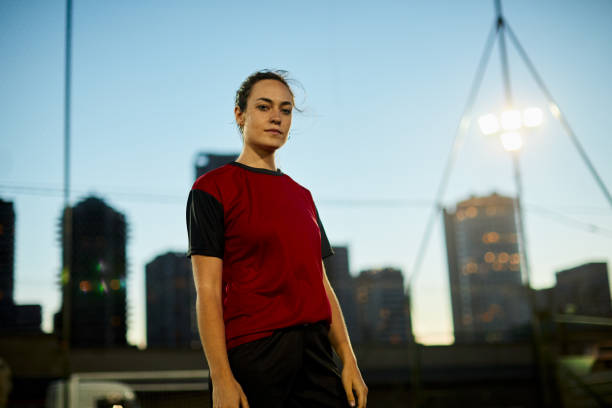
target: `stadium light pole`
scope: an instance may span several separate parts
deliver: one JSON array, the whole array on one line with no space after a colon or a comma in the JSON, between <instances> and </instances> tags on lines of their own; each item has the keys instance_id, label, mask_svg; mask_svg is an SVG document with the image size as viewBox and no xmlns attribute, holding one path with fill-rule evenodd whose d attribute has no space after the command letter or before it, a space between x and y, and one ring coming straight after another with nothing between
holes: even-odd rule
<instances>
[{"instance_id":1,"label":"stadium light pole","mask_svg":"<svg viewBox=\"0 0 612 408\"><path fill-rule=\"evenodd\" d=\"M520 257L520 263L521 277L526 294L530 313L530 321L535 349L535 356L538 368L541 393L544 407L549 407L551 402L548 386L546 361L544 357L544 351L540 320L536 311L535 295L531 283L531 278L522 206L523 191L519 160L520 154L523 144L523 136L543 124L543 115L542 110L536 107L530 107L521 111L512 107L511 100L507 95L507 101L509 108L498 115L491 113L481 116L478 121L480 131L486 136L498 136L505 150L511 154L516 191L516 198L513 203L514 216L517 233L518 252Z\"/></svg>"},{"instance_id":2,"label":"stadium light pole","mask_svg":"<svg viewBox=\"0 0 612 408\"><path fill-rule=\"evenodd\" d=\"M479 127L484 134L494 135L499 134L504 149L511 153L517 197L514 201L514 215L517 232L517 241L520 259L520 266L523 284L526 293L530 314L530 320L537 371L542 407L551 407L551 397L548 386L548 376L540 322L536 310L535 295L531 285L531 280L526 237L523 220L522 201L523 193L519 159L523 135L531 128L537 128L542 124L543 114L539 108L528 108L521 111L514 107L505 39L506 24L502 11L501 0L494 0L497 23L501 66L506 108L499 116L499 121L493 113L479 118Z\"/></svg>"},{"instance_id":3,"label":"stadium light pole","mask_svg":"<svg viewBox=\"0 0 612 408\"><path fill-rule=\"evenodd\" d=\"M511 153L516 190L516 198L514 202L514 215L517 232L517 241L520 259L520 267L530 313L530 320L539 385L542 407L551 407L551 397L548 386L548 376L540 322L536 312L535 297L531 284L531 280L522 206L522 179L520 171L519 158L523 134L530 128L536 128L542 124L542 111L538 108L527 108L521 112L514 107L511 88L509 67L505 42L505 33L506 25L502 11L501 0L494 0L499 38L499 45L506 109L500 114L499 119L493 114L486 115L479 118L479 127L484 134L492 135L499 134L504 149Z\"/></svg>"}]
</instances>

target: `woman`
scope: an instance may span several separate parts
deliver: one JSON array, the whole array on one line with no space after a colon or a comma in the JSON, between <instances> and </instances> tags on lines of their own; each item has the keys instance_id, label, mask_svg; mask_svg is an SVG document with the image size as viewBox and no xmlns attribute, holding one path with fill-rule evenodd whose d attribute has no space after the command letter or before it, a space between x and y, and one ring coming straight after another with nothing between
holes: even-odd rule
<instances>
[{"instance_id":1,"label":"woman","mask_svg":"<svg viewBox=\"0 0 612 408\"><path fill-rule=\"evenodd\" d=\"M259 71L245 79L236 95L235 118L243 138L243 150L235 161L205 174L197 179L190 192L187 205L187 221L189 248L197 294L196 308L201 339L210 370L213 406L217 408L234 407L366 407L367 390L357 365L337 299L326 276L322 258L333 254L310 193L275 166L275 152L287 142L294 105L294 97L282 71ZM332 358L332 346L343 362L341 376Z\"/></svg>"}]
</instances>

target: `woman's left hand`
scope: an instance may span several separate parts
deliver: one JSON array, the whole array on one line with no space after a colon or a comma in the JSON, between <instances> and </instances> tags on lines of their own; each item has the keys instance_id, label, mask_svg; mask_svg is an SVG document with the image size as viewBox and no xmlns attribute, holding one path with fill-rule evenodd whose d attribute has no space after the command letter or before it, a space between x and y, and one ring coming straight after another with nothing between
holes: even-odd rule
<instances>
[{"instance_id":1,"label":"woman's left hand","mask_svg":"<svg viewBox=\"0 0 612 408\"><path fill-rule=\"evenodd\" d=\"M357 402L357 408L366 408L368 389L362 377L356 362L355 360L344 363L342 371L342 381L347 397L349 403L351 407L355 407ZM356 396L357 401L354 401Z\"/></svg>"}]
</instances>

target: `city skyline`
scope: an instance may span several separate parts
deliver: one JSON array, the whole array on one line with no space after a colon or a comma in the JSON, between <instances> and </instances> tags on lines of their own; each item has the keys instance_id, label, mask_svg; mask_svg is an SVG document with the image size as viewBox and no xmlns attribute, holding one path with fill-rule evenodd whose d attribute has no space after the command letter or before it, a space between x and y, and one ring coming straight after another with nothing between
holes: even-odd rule
<instances>
[{"instance_id":1,"label":"city skyline","mask_svg":"<svg viewBox=\"0 0 612 408\"><path fill-rule=\"evenodd\" d=\"M127 246L129 267L128 296L133 308L128 336L131 343L142 344L144 333L144 266L160 253L186 250L184 208L193 177L194 156L201 151L224 153L239 151L242 143L233 123L233 95L242 78L259 68L283 68L302 83L297 100L305 113L295 115L291 141L279 153L277 164L286 173L311 190L332 245L348 246L351 254L349 269L353 276L361 270L392 265L409 276L442 171L493 16L493 4L444 2L426 5L385 3L374 9L364 4L316 3L306 10L299 5L277 6L281 20L294 26L277 47L269 47L270 33L252 22L266 15L244 3L240 14L224 5L184 4L170 8L154 0L146 8L123 4L75 3L74 18L72 204L94 192L127 217L133 235ZM21 3L0 4L3 88L0 98L4 121L0 121L0 197L16 204L15 302L42 304L46 331L60 304L56 282L62 253L56 241L56 224L61 211L64 2ZM612 70L612 57L604 51L612 38L610 2L592 2L586 7L572 2L503 2L506 18L525 47L607 185L612 183L608 129L612 128L609 74ZM535 288L553 285L555 272L592 261L609 262L612 229L609 206L558 123L546 112L544 125L526 141L522 160L526 233ZM486 139L472 126L453 172L443 204L455 203L471 195L514 194L509 158L494 139ZM451 342L452 327L442 225L439 215L415 288L415 335L427 343ZM498 58L495 49L474 112L480 114L498 110L503 99ZM514 53L509 55L516 102L546 107L546 103ZM316 30L308 21L318 21Z\"/></svg>"},{"instance_id":2,"label":"city skyline","mask_svg":"<svg viewBox=\"0 0 612 408\"><path fill-rule=\"evenodd\" d=\"M404 288L402 271L388 266L384 266L372 269L361 270L358 274L351 275L348 269L349 259L348 252L348 248L344 246L334 246L335 254L332 259L328 259L326 263L329 277L344 310L345 318L354 342L358 344L365 340L366 342L370 341L385 342L386 337L376 337L371 334L367 334L369 330L376 330L377 323L372 320L372 317L380 311L385 311L380 300L390 297L393 298L399 296L406 298L400 302L405 305L401 307L406 308L407 293L403 293ZM191 278L190 261L184 256L186 252L167 252L158 255L146 265L146 275L149 276L151 267L155 265L157 276L155 286L151 286L151 279L145 278L147 287L146 292L147 305L145 310L147 323L147 339L151 334L150 330L152 329L159 333L164 333L160 329L164 324L176 325L175 332L176 340L172 340L173 337L169 337L165 340L157 340L160 334L156 334L156 341L152 344L147 343L147 347L158 347L163 344L167 347L183 347L187 346L193 348L199 347L194 342L198 337L193 310L189 313L189 304L192 304L195 298L195 292L189 295L169 294L175 284L178 291L193 290L193 281L186 282L185 278ZM125 280L111 280L104 282L105 278L97 284L91 279L95 279L94 275L103 277L109 274L114 275L121 274L123 269L112 268L104 264L104 260L98 258L103 255L93 257L86 255L81 255L77 257L81 259L79 263L84 265L93 262L95 268L98 272L86 272L87 276L83 276L83 267L77 267L73 272L73 285L75 289L73 292L73 300L80 295L91 293L99 293L107 296L120 288L125 288ZM478 197L470 196L470 198L461 202L457 203L457 212L451 213L444 211L445 223L453 223L456 216L459 220L472 218L476 217L476 214L470 214L470 210L479 207L487 212L488 217L493 210L493 215L497 212L504 217L509 210L502 211L503 209L499 206L507 205L506 201L513 201L506 197L501 197L494 193L491 197ZM573 265L570 269L556 272L557 285L546 288L542 288L543 291L558 291L559 283L559 276L572 273L573 279L579 279L577 272L592 265L600 267L597 271L599 274L596 280L582 282L583 285L588 285L598 291L597 299L604 300L610 303L611 292L610 287L604 289L601 285L597 286L597 279L601 280L609 286L607 263L590 263L579 265ZM380 287L391 291L386 295L379 293L375 290L377 302L374 308L368 304L367 307L359 312L359 316L354 314L358 312L354 309L359 304L365 304L369 302L367 293L370 289L364 291L366 285L369 287L372 283L365 283L380 276L384 279L392 279ZM90 196L83 199L76 207L81 214L79 222L82 224L86 217L91 219L92 215L91 210L98 211L94 208L102 206L105 212L115 213L111 207L106 206L104 200L97 197ZM457 273L461 273L465 275L472 275L475 271L469 271L470 267L470 263L461 262L462 258L464 262L467 258L473 262L472 256L464 254L451 262L449 260L449 274L452 276ZM154 307L158 309L151 309L152 299L156 305L159 301L158 298L163 299L164 303L172 302L165 306L172 306L172 308L180 311L176 317L178 319L183 319L181 324L177 325L177 322L171 323L172 319L170 315L166 313L158 314L154 317L148 312L155 311L164 306L162 303ZM469 235L472 239L468 242L464 242L462 246L473 247L478 252L488 250L487 245L482 245L479 239L474 239L475 233L471 232L462 238L463 242ZM600 304L598 307L596 302L585 299L574 304L579 308L579 315L582 307L597 307L601 310L608 311L612 311L612 304ZM467 337L463 335L458 340L457 335L457 326L455 323L454 328L455 333L454 338L454 342L467 342L482 341L486 337ZM411 336L410 316L405 314L404 318L407 319L407 323L393 323L401 326L399 333L404 333ZM452 245L447 249L449 252L448 257L457 256L455 247L455 243L449 244L449 234L456 234L454 228L447 231L447 245ZM95 238L100 231L91 231L87 233L91 236L86 239L86 246L90 247L98 242L100 238ZM495 332L501 328L497 323L498 327L491 332L494 336L485 340L488 342L507 341L511 338L499 337L495 337L500 334ZM57 334L61 336L61 309L56 313L54 324L59 326L53 327ZM520 271L518 264L518 259L514 261L511 254L507 261L509 270L514 271ZM380 324L384 324L386 320L391 315L395 316L394 319L398 319L398 314L397 304L393 308L397 310L391 314L387 311L386 316L382 316ZM398 337L394 335L387 339L390 343L405 343L407 339ZM24 315L20 319L29 319L27 324L28 330L34 329L32 318ZM168 284L168 294L164 294L162 298L159 298L163 284ZM191 301L182 305L174 299L179 296L186 300L191 299ZM24 310L28 308L36 307L40 310L40 306L16 306L24 308L23 313L36 312L33 310ZM458 302L456 311L453 305L452 313L461 313L462 307ZM490 235L496 232L489 232L483 236L482 242L491 239ZM507 242L511 243L515 243L516 237L512 237L507 240L503 239L501 243ZM91 343L79 341L77 346L82 347ZM479 229L489 222L478 221ZM493 267L498 266L502 266L503 262L498 265L496 260L494 265L490 266L496 270L502 270ZM522 307L527 314L527 300L524 299L525 303ZM524 329L522 326L513 326L511 330ZM117 251L117 242L110 246L116 248L110 252ZM113 217L123 218L122 214L116 213ZM184 274L184 266L188 267L188 274ZM399 277L392 277L387 273L395 273ZM503 232L498 235L502 237L509 234ZM153 326L150 326L151 318L155 320ZM459 270L455 271L460 263L463 265ZM85 326L76 328L77 331L81 331ZM517 332L516 335L519 337L525 333ZM162 261L165 265L162 269L156 265L162 265ZM452 301L453 298L452 289L449 295ZM149 291L155 287L156 294ZM496 301L503 303L505 301L501 298ZM121 342L113 346L120 346L125 343ZM77 230L83 230L82 226L77 226ZM487 251L483 259L486 259L489 254ZM400 294L396 294L397 289L401 289ZM129 228L129 226L124 224L123 229ZM80 315L73 310L73 314L77 316ZM565 310L565 313L573 313L575 312ZM461 325L458 330L465 330ZM13 205L9 201L4 204ZM595 316L601 314L599 312L592 315ZM107 253L109 248L102 250ZM492 312L487 309L485 314ZM589 270L585 270L585 272L596 272ZM477 265L476 270L482 269ZM363 314L367 312L369 318ZM61 219L59 224L64 225ZM81 241L76 236L76 241ZM99 311L104 312L104 307ZM470 316L475 319L475 314ZM563 312L561 309L555 312ZM124 330L130 328L124 326ZM84 277L89 280L83 281ZM575 287L574 291L580 290ZM131 306L128 301L127 307ZM140 346L145 347L143 342ZM125 242L118 244L125 245ZM100 248L96 247L99 253ZM61 287L58 288L61 294ZM11 278L7 274L6 278ZM159 321L161 316L163 321ZM121 322L126 322L122 318ZM397 282L392 283L393 279ZM126 299L122 300L125 304ZM213 165L209 170L215 167ZM0 225L4 228L6 225ZM83 246L83 243L77 245ZM489 263L494 261L485 261ZM570 288L572 286L564 285ZM585 304L584 301L590 301ZM103 313L104 316L109 313ZM18 331L22 329L16 328ZM75 330L75 326L71 330ZM109 342L106 346L110 346ZM399 287L396 283L399 282ZM554 304L549 305L554 307Z\"/></svg>"}]
</instances>

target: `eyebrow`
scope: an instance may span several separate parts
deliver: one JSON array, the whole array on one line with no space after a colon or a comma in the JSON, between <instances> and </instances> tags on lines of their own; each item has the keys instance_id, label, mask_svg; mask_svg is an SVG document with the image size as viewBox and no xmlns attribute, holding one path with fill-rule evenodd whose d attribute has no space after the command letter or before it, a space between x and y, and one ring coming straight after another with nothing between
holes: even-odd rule
<instances>
[{"instance_id":1,"label":"eyebrow","mask_svg":"<svg viewBox=\"0 0 612 408\"><path fill-rule=\"evenodd\" d=\"M263 97L261 97L256 100L261 100L267 102L271 104L273 104L273 101L271 99ZM289 101L284 101L279 104L281 105L291 105L293 104Z\"/></svg>"}]
</instances>

